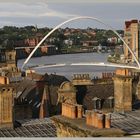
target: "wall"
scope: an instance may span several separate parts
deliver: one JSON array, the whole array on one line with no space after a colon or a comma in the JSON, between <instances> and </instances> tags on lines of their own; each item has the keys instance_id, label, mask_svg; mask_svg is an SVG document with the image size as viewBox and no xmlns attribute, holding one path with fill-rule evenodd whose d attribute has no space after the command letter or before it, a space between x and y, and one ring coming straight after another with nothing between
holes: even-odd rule
<instances>
[{"instance_id":1,"label":"wall","mask_svg":"<svg viewBox=\"0 0 140 140\"><path fill-rule=\"evenodd\" d=\"M14 104L13 93L13 89L9 87L1 87L0 92L0 128L7 127L13 127L14 118L13 109Z\"/></svg>"},{"instance_id":2,"label":"wall","mask_svg":"<svg viewBox=\"0 0 140 140\"><path fill-rule=\"evenodd\" d=\"M30 106L27 104L28 105L24 104L22 105L16 105L14 108L15 120L29 119L33 118L32 117L32 110L31 106Z\"/></svg>"},{"instance_id":3,"label":"wall","mask_svg":"<svg viewBox=\"0 0 140 140\"><path fill-rule=\"evenodd\" d=\"M9 78L4 76L0 76L0 84L9 84Z\"/></svg>"},{"instance_id":4,"label":"wall","mask_svg":"<svg viewBox=\"0 0 140 140\"><path fill-rule=\"evenodd\" d=\"M114 111L123 113L123 112L127 111L131 111L132 109L132 77L128 71L129 70L122 69L121 70L117 70L116 74L113 79L114 81L114 96L115 102L114 107Z\"/></svg>"},{"instance_id":5,"label":"wall","mask_svg":"<svg viewBox=\"0 0 140 140\"><path fill-rule=\"evenodd\" d=\"M62 115L66 117L74 119L75 118L82 118L83 114L83 110L82 105L75 104L63 103L62 104Z\"/></svg>"},{"instance_id":6,"label":"wall","mask_svg":"<svg viewBox=\"0 0 140 140\"><path fill-rule=\"evenodd\" d=\"M53 121L57 129L57 137L121 137L125 135L125 132L121 131L123 130L113 128L107 129L99 129L89 126L85 125L85 121L84 117L83 119L71 119L61 116L55 116L51 118Z\"/></svg>"}]
</instances>

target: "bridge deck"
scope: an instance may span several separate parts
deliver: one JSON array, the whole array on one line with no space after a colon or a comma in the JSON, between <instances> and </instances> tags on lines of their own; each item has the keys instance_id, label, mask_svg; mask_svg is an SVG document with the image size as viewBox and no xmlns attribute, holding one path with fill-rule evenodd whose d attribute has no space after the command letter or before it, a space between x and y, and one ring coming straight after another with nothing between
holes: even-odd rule
<instances>
[{"instance_id":1,"label":"bridge deck","mask_svg":"<svg viewBox=\"0 0 140 140\"><path fill-rule=\"evenodd\" d=\"M37 69L42 68L57 67L72 66L94 66L107 67L111 67L126 68L131 69L140 70L140 68L136 66L125 65L119 64L110 63L106 63L98 62L100 63L96 62L98 63L94 62L95 63L91 62L89 63L72 63L68 64L66 63L52 64L44 64L40 65L30 66L30 68L34 68Z\"/></svg>"}]
</instances>

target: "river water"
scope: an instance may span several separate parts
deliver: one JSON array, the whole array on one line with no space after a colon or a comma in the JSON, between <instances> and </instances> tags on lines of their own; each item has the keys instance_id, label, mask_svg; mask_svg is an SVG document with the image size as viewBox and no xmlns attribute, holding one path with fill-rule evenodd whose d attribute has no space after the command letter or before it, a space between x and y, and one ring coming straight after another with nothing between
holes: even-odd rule
<instances>
[{"instance_id":1,"label":"river water","mask_svg":"<svg viewBox=\"0 0 140 140\"><path fill-rule=\"evenodd\" d=\"M64 63L68 64L75 63L83 63L98 62L102 62L106 63L107 62L107 58L108 54L106 53L81 53L77 54L69 54L55 55L47 56L32 58L30 60L27 64L27 66L31 66L53 64L60 64ZM60 75L62 75L68 78L69 79L71 79L72 75L75 74L79 74L83 73L85 74L89 73L91 78L95 77L96 76L100 77L102 72L111 72L115 70L115 68L109 67L91 66L63 66L58 67L48 67L50 68L42 67L38 67L34 68L35 71L42 74L48 73L49 74L53 73ZM18 67L21 67L25 59L21 59L23 60L18 60Z\"/></svg>"}]
</instances>

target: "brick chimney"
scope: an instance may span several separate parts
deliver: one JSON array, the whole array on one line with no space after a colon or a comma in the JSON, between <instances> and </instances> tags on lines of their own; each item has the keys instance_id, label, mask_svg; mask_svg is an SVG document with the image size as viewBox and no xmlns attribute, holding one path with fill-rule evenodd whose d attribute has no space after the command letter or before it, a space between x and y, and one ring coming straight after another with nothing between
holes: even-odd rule
<instances>
[{"instance_id":1,"label":"brick chimney","mask_svg":"<svg viewBox=\"0 0 140 140\"><path fill-rule=\"evenodd\" d=\"M97 128L104 128L104 114L100 113L97 113Z\"/></svg>"},{"instance_id":2,"label":"brick chimney","mask_svg":"<svg viewBox=\"0 0 140 140\"><path fill-rule=\"evenodd\" d=\"M105 115L105 128L111 128L111 114L109 113Z\"/></svg>"}]
</instances>

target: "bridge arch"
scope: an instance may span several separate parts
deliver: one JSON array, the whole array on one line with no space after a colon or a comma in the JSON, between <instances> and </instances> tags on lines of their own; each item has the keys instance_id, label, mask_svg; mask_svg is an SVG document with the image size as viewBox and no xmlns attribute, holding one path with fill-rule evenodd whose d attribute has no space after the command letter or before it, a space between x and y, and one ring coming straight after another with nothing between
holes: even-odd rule
<instances>
[{"instance_id":1,"label":"bridge arch","mask_svg":"<svg viewBox=\"0 0 140 140\"><path fill-rule=\"evenodd\" d=\"M97 18L92 17L88 16L78 16L80 17L75 17L67 20L63 22L58 25L47 34L37 45L30 54L24 62L22 66L23 69L24 67L28 62L31 58L35 52L46 39L55 31L62 26L70 22L80 19L87 19L94 20L104 25L114 32L121 40L128 49L132 55L134 59L137 64L139 69L140 69L140 62L139 64L138 60L135 55L131 49L124 40L115 30L113 27L105 23Z\"/></svg>"}]
</instances>

